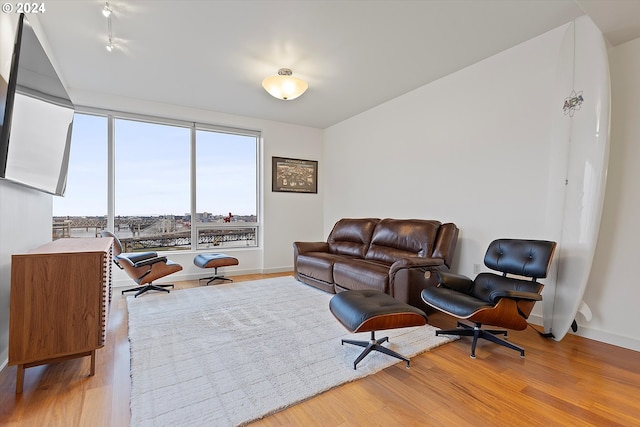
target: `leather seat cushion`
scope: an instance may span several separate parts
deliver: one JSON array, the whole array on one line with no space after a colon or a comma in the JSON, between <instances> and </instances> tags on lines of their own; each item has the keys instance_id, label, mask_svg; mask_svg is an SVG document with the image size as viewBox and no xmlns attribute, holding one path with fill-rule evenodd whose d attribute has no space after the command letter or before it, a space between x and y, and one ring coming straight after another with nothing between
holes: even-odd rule
<instances>
[{"instance_id":1,"label":"leather seat cushion","mask_svg":"<svg viewBox=\"0 0 640 427\"><path fill-rule=\"evenodd\" d=\"M345 255L340 255L322 252L307 252L309 253L300 254L297 259L297 272L302 275L306 276L329 283L333 283L334 280L333 273L334 264L338 261L345 259Z\"/></svg>"},{"instance_id":2,"label":"leather seat cushion","mask_svg":"<svg viewBox=\"0 0 640 427\"><path fill-rule=\"evenodd\" d=\"M135 280L138 284L142 285L153 282L156 280L182 270L183 268L179 263L168 260L164 262L158 262L152 265L151 266L151 271L147 274Z\"/></svg>"},{"instance_id":3,"label":"leather seat cushion","mask_svg":"<svg viewBox=\"0 0 640 427\"><path fill-rule=\"evenodd\" d=\"M196 256L193 261L195 265L201 268L215 268L227 266L231 266L238 265L238 259L234 257L225 254L215 253L203 253Z\"/></svg>"},{"instance_id":4,"label":"leather seat cushion","mask_svg":"<svg viewBox=\"0 0 640 427\"><path fill-rule=\"evenodd\" d=\"M387 293L389 289L389 265L365 260L355 259L345 260L343 259L335 263L333 270L333 278L336 285L342 288L352 290L359 290L372 289Z\"/></svg>"},{"instance_id":5,"label":"leather seat cushion","mask_svg":"<svg viewBox=\"0 0 640 427\"><path fill-rule=\"evenodd\" d=\"M467 294L445 287L429 287L422 290L421 295L424 302L433 307L439 310L461 318L467 318L477 311L482 308L490 308L494 306L486 301L483 301L471 295Z\"/></svg>"},{"instance_id":6,"label":"leather seat cushion","mask_svg":"<svg viewBox=\"0 0 640 427\"><path fill-rule=\"evenodd\" d=\"M345 291L331 298L329 306L332 313L350 332L363 332L406 327L419 326L426 324L427 316L422 310L397 300L384 293L372 290L363 290L359 291Z\"/></svg>"}]
</instances>

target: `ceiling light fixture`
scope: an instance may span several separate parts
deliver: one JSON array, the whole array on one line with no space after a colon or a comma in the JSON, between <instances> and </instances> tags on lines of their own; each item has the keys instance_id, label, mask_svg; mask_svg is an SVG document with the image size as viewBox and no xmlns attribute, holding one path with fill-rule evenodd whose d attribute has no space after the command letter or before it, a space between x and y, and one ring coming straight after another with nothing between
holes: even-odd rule
<instances>
[{"instance_id":1,"label":"ceiling light fixture","mask_svg":"<svg viewBox=\"0 0 640 427\"><path fill-rule=\"evenodd\" d=\"M293 77L291 69L285 68L280 68L277 76L273 76L266 78L262 81L262 86L268 93L277 98L283 100L292 100L300 96L307 90L308 86L307 82L298 78Z\"/></svg>"}]
</instances>

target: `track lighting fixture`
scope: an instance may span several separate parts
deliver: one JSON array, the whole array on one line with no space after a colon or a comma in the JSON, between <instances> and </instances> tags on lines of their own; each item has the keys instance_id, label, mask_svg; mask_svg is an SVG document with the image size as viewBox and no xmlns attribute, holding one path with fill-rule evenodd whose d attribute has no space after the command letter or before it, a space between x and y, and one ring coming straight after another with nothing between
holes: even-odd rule
<instances>
[{"instance_id":1,"label":"track lighting fixture","mask_svg":"<svg viewBox=\"0 0 640 427\"><path fill-rule=\"evenodd\" d=\"M112 10L110 6L109 7L109 2L106 2L102 10L102 12L103 16L107 18L111 16Z\"/></svg>"},{"instance_id":2,"label":"track lighting fixture","mask_svg":"<svg viewBox=\"0 0 640 427\"><path fill-rule=\"evenodd\" d=\"M112 52L114 48L113 38L112 33L112 29L111 18L113 11L110 6L108 0L104 6L102 10L102 14L107 20L107 28L108 42L106 46L107 51Z\"/></svg>"}]
</instances>

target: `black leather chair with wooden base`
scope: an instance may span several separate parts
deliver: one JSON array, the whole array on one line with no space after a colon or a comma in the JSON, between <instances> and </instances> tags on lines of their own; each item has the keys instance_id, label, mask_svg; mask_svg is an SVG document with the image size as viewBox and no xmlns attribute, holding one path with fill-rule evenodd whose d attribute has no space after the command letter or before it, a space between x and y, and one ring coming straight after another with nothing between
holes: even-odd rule
<instances>
[{"instance_id":1,"label":"black leather chair with wooden base","mask_svg":"<svg viewBox=\"0 0 640 427\"><path fill-rule=\"evenodd\" d=\"M124 253L121 242L114 234L108 231L101 231L101 237L113 237L114 241L114 262L118 267L126 272L139 286L134 288L123 290L122 294L130 292L136 292L134 296L136 297L150 290L169 292L168 287L174 288L174 284L154 284L151 282L174 273L183 269L181 265L168 260L165 256L158 256L157 252Z\"/></svg>"},{"instance_id":2,"label":"black leather chair with wooden base","mask_svg":"<svg viewBox=\"0 0 640 427\"><path fill-rule=\"evenodd\" d=\"M486 324L514 330L525 330L528 324L527 320L536 302L542 300L541 293L543 285L536 280L546 277L557 243L550 241L534 240L499 239L491 242L484 259L484 263L488 268L502 273L501 275L490 272L482 272L473 280L465 276L443 272L437 272L439 286L422 290L421 297L426 304L460 319L464 319L474 322L474 327L458 321L458 328L450 330L438 330L435 335L449 335L472 336L471 358L475 358L475 352L478 339L485 339L520 352L522 358L525 353L524 349L496 336L501 335L507 336L507 330L482 329L482 325ZM506 274L520 276L513 277Z\"/></svg>"}]
</instances>

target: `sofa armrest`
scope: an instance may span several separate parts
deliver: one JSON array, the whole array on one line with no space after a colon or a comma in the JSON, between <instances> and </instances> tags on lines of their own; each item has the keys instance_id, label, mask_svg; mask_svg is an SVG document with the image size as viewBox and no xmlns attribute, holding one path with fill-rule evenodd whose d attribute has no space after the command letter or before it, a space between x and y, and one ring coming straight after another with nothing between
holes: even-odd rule
<instances>
[{"instance_id":1,"label":"sofa armrest","mask_svg":"<svg viewBox=\"0 0 640 427\"><path fill-rule=\"evenodd\" d=\"M448 269L443 259L435 258L409 257L399 259L391 265L389 272L389 294L393 297L401 301L420 308L424 307L420 297L421 290L427 287L436 285L436 281L435 272Z\"/></svg>"},{"instance_id":2,"label":"sofa armrest","mask_svg":"<svg viewBox=\"0 0 640 427\"><path fill-rule=\"evenodd\" d=\"M134 264L134 267L139 267L144 266L153 265L160 262L167 263L167 257L165 256L160 256L152 258L146 259L139 261Z\"/></svg>"},{"instance_id":3,"label":"sofa armrest","mask_svg":"<svg viewBox=\"0 0 640 427\"><path fill-rule=\"evenodd\" d=\"M402 258L393 263L390 268L389 274L391 278L396 274L398 270L408 268L417 268L430 269L444 265L444 260L439 258L408 257L410 258Z\"/></svg>"},{"instance_id":4,"label":"sofa armrest","mask_svg":"<svg viewBox=\"0 0 640 427\"><path fill-rule=\"evenodd\" d=\"M293 244L295 256L308 252L329 252L329 246L327 242L294 242Z\"/></svg>"},{"instance_id":5,"label":"sofa armrest","mask_svg":"<svg viewBox=\"0 0 640 427\"><path fill-rule=\"evenodd\" d=\"M129 257L120 255L113 258L118 262L116 264L122 269L124 266L121 264L125 263L129 265L133 268L137 268L147 266L151 266L156 263L161 262L166 263L167 261L166 256L158 256L151 258L145 259L135 262Z\"/></svg>"},{"instance_id":6,"label":"sofa armrest","mask_svg":"<svg viewBox=\"0 0 640 427\"><path fill-rule=\"evenodd\" d=\"M294 275L299 281L300 279L298 272L297 264L299 255L310 252L329 252L329 244L326 242L293 242L294 254L293 260L294 264Z\"/></svg>"}]
</instances>

